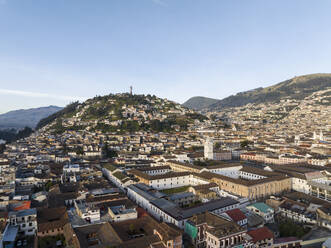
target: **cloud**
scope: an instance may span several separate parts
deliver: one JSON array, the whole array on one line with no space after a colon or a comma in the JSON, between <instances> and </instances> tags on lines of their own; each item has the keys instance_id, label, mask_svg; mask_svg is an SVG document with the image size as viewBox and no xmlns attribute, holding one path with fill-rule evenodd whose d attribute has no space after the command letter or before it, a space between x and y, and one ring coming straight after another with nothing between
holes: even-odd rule
<instances>
[{"instance_id":1,"label":"cloud","mask_svg":"<svg viewBox=\"0 0 331 248\"><path fill-rule=\"evenodd\" d=\"M86 98L77 96L71 96L57 95L45 93L32 92L26 91L11 90L5 89L0 89L0 95L12 95L28 97L35 98L50 98L60 100L70 101L77 100L82 101L86 100Z\"/></svg>"},{"instance_id":2,"label":"cloud","mask_svg":"<svg viewBox=\"0 0 331 248\"><path fill-rule=\"evenodd\" d=\"M162 0L152 0L152 2L158 5L165 6L167 6L167 4Z\"/></svg>"}]
</instances>

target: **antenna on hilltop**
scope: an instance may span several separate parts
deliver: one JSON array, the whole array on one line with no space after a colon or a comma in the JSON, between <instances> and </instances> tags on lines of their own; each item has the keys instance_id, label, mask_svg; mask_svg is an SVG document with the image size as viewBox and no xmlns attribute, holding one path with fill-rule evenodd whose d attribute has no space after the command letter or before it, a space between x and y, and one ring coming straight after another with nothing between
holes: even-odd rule
<instances>
[{"instance_id":1,"label":"antenna on hilltop","mask_svg":"<svg viewBox=\"0 0 331 248\"><path fill-rule=\"evenodd\" d=\"M132 92L133 88L134 87L130 86L130 95L132 95Z\"/></svg>"}]
</instances>

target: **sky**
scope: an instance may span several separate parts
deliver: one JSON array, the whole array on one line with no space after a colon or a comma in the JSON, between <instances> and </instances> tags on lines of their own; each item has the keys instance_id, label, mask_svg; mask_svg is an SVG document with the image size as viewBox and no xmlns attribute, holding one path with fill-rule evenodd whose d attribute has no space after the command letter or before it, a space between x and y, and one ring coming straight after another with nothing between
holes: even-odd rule
<instances>
[{"instance_id":1,"label":"sky","mask_svg":"<svg viewBox=\"0 0 331 248\"><path fill-rule=\"evenodd\" d=\"M331 66L331 1L326 0L135 0L0 0L0 114L10 110L53 105L64 106L73 101L111 93L127 92L132 84L134 93L139 94L153 94L181 103L193 96L203 96L221 99L238 92L271 85L299 75L323 72L330 72Z\"/></svg>"}]
</instances>

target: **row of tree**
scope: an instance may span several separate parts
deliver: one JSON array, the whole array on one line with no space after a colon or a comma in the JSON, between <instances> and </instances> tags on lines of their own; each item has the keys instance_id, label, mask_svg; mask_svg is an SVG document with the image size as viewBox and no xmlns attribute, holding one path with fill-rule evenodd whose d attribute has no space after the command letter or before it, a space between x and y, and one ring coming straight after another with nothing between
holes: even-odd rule
<instances>
[{"instance_id":1,"label":"row of tree","mask_svg":"<svg viewBox=\"0 0 331 248\"><path fill-rule=\"evenodd\" d=\"M4 140L8 143L16 141L16 140L28 137L34 131L29 127L25 127L25 128L18 131L15 129L0 130L0 139Z\"/></svg>"}]
</instances>

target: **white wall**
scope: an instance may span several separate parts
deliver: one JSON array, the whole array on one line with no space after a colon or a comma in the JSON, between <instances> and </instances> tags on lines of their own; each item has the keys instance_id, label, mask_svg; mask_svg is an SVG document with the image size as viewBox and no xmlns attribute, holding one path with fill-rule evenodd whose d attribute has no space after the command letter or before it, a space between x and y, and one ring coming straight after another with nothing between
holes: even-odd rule
<instances>
[{"instance_id":1,"label":"white wall","mask_svg":"<svg viewBox=\"0 0 331 248\"><path fill-rule=\"evenodd\" d=\"M308 184L307 180L303 179L299 179L299 178L292 177L291 179L292 187L293 190L307 194L309 194L310 190L310 186Z\"/></svg>"}]
</instances>

